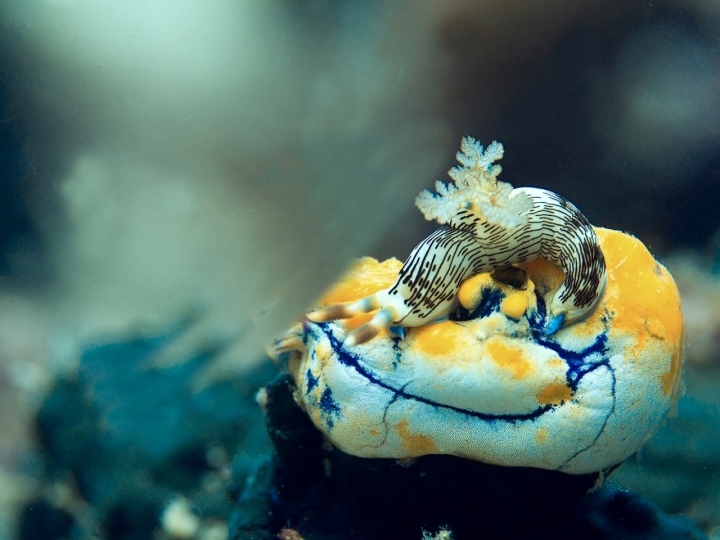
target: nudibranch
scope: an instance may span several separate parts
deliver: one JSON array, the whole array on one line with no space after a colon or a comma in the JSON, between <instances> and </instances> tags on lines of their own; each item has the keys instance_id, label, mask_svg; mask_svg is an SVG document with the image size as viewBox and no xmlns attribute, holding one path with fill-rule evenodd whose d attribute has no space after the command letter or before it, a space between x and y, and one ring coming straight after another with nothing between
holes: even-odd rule
<instances>
[{"instance_id":1,"label":"nudibranch","mask_svg":"<svg viewBox=\"0 0 720 540\"><path fill-rule=\"evenodd\" d=\"M502 167L492 164L503 157L504 147L495 140L485 151L478 141L466 136L456 157L461 165L448 171L455 185L437 181L435 194L426 189L417 197L416 204L428 220L436 219L442 226L415 247L400 271L397 279L390 287L353 303L328 306L306 316L315 323L347 318L381 308L369 322L350 333L344 340L347 345L359 344L373 338L382 328L395 327L402 333L402 327L415 327L445 319L455 307L460 284L472 275L540 259L553 263L562 269L565 276L548 306L550 316L544 332L552 334L562 327L577 322L591 313L601 298L607 281L605 261L594 230L583 214L570 202L551 191L533 188L513 189L511 185L497 180Z\"/></svg>"},{"instance_id":2,"label":"nudibranch","mask_svg":"<svg viewBox=\"0 0 720 540\"><path fill-rule=\"evenodd\" d=\"M320 313L339 314L338 305L353 306L347 318L330 321L303 320L272 346L269 354L288 369L296 382L295 399L327 439L342 451L359 457L406 459L432 454L446 454L503 466L537 467L578 475L605 470L625 460L655 432L678 398L682 365L683 323L679 293L671 276L638 239L620 232L590 227L573 206L551 193L538 190L512 190L502 185L487 196L496 201L461 196L455 209L441 216L428 195L421 196L421 207L449 223L464 211L471 212L453 223L472 223L472 227L450 226L435 233L438 248L420 245L414 253L427 254L403 265L394 258L384 262L363 258L319 301ZM436 319L438 305L449 312L446 321L407 326L404 338L379 323L374 338L349 345L347 337L377 316L368 309L388 307L393 289L403 294L401 302L391 304L390 313L402 306L419 306L425 322ZM415 300L411 292L422 289L443 300L430 304ZM466 140L461 161L478 157L473 141ZM499 207L515 209L483 220L476 215ZM548 322L565 313L565 325L549 334ZM465 187L437 189L450 199ZM493 145L480 157L488 160L498 155L498 148ZM427 283L423 268L446 289ZM474 248L483 254L471 256L470 271L463 262ZM457 273L444 280L438 268ZM493 249L493 238L503 242L503 248ZM552 236L540 230L550 221ZM550 213L561 210L556 222Z\"/></svg>"}]
</instances>

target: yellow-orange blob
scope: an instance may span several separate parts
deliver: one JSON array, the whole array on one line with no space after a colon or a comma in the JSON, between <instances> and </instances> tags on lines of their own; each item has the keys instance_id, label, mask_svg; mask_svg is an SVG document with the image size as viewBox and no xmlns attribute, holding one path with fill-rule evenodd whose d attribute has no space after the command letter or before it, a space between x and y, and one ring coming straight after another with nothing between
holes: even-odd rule
<instances>
[{"instance_id":1,"label":"yellow-orange blob","mask_svg":"<svg viewBox=\"0 0 720 540\"><path fill-rule=\"evenodd\" d=\"M484 284L492 279L488 273L475 275L469 278L462 283L458 292L458 302L466 309L471 310L478 306L481 299L481 295Z\"/></svg>"},{"instance_id":2,"label":"yellow-orange blob","mask_svg":"<svg viewBox=\"0 0 720 540\"><path fill-rule=\"evenodd\" d=\"M667 270L654 259L645 246L634 237L612 230L597 228L596 230L606 261L610 278L613 282L615 293L608 301L608 310L616 314L613 323L613 330L624 330L636 336L651 335L657 339L677 343L681 339L683 331L680 298L674 281Z\"/></svg>"},{"instance_id":3,"label":"yellow-orange blob","mask_svg":"<svg viewBox=\"0 0 720 540\"><path fill-rule=\"evenodd\" d=\"M414 343L420 350L429 355L436 356L448 355L458 351L463 341L463 338L466 331L463 327L451 321L445 321L443 322L427 325L413 329Z\"/></svg>"},{"instance_id":4,"label":"yellow-orange blob","mask_svg":"<svg viewBox=\"0 0 720 540\"><path fill-rule=\"evenodd\" d=\"M499 366L510 371L513 379L519 379L531 373L534 369L532 364L529 360L525 358L521 350L504 344L500 339L494 338L487 342L487 350L491 359Z\"/></svg>"},{"instance_id":5,"label":"yellow-orange blob","mask_svg":"<svg viewBox=\"0 0 720 540\"><path fill-rule=\"evenodd\" d=\"M563 382L555 382L548 385L540 392L536 396L537 401L542 405L557 405L569 401L572 397L572 389Z\"/></svg>"},{"instance_id":6,"label":"yellow-orange blob","mask_svg":"<svg viewBox=\"0 0 720 540\"><path fill-rule=\"evenodd\" d=\"M402 262L393 258L382 262L370 257L365 257L358 260L352 265L343 279L331 287L319 300L318 305L325 306L338 303L351 302L364 298L393 285L402 266Z\"/></svg>"},{"instance_id":7,"label":"yellow-orange blob","mask_svg":"<svg viewBox=\"0 0 720 540\"><path fill-rule=\"evenodd\" d=\"M681 358L682 354L682 347L681 345L672 357L670 369L665 374L660 377L662 385L663 392L666 396L676 389L678 385L680 377L680 368L682 364Z\"/></svg>"},{"instance_id":8,"label":"yellow-orange blob","mask_svg":"<svg viewBox=\"0 0 720 540\"><path fill-rule=\"evenodd\" d=\"M436 453L436 446L434 442L430 437L416 433L411 433L409 429L409 423L406 418L397 423L394 427L403 447L410 456L421 456Z\"/></svg>"},{"instance_id":9,"label":"yellow-orange blob","mask_svg":"<svg viewBox=\"0 0 720 540\"><path fill-rule=\"evenodd\" d=\"M331 357L331 349L321 343L315 350L319 364L323 367L327 365L328 361L330 361Z\"/></svg>"},{"instance_id":10,"label":"yellow-orange blob","mask_svg":"<svg viewBox=\"0 0 720 540\"><path fill-rule=\"evenodd\" d=\"M523 292L518 292L508 296L501 302L500 309L503 314L510 318L517 319L521 318L526 312L528 305L528 295Z\"/></svg>"}]
</instances>

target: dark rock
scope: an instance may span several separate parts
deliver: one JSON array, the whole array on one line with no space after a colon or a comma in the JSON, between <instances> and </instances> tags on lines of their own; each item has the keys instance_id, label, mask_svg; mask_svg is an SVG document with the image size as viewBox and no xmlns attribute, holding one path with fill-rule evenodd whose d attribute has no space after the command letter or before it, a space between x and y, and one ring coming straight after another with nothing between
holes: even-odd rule
<instances>
[{"instance_id":1,"label":"dark rock","mask_svg":"<svg viewBox=\"0 0 720 540\"><path fill-rule=\"evenodd\" d=\"M38 413L37 424L45 458L46 481L76 486L78 496L90 505L95 522L73 525L85 531L77 537L96 536L97 532L86 529L96 527L101 537L113 540L153 538L159 526L163 509L178 495L186 497L203 518L226 520L234 503L224 493L223 471L231 464L210 463L207 452L215 447L231 456L241 450L246 459L232 464L235 481L241 486L269 445L261 421L261 413L254 400L254 391L270 373L261 369L243 381L221 381L199 391L193 389L194 378L221 350L211 348L195 353L187 361L175 366L161 368L154 366L153 357L188 327L158 337L136 339L89 348L82 354L79 371L75 377L58 381ZM46 502L39 506L34 502L24 510L21 530L59 530L60 509L52 513ZM60 538L48 533L23 538ZM268 362L266 369L274 369Z\"/></svg>"},{"instance_id":2,"label":"dark rock","mask_svg":"<svg viewBox=\"0 0 720 540\"><path fill-rule=\"evenodd\" d=\"M364 540L421 539L423 530L435 532L445 527L452 531L454 540L481 538L570 538L574 539L705 538L689 521L664 515L646 499L605 487L590 493L600 474L572 475L539 469L498 467L450 456L426 456L406 463L385 459L364 459L348 455L326 444L307 416L295 403L292 396L294 388L291 376L281 375L267 386L266 426L275 450L272 458L262 462L237 503L230 524L230 539L237 540L273 538L285 527L293 528L306 540L353 539Z\"/></svg>"},{"instance_id":3,"label":"dark rock","mask_svg":"<svg viewBox=\"0 0 720 540\"><path fill-rule=\"evenodd\" d=\"M639 494L627 491L614 486L608 486L588 497L586 508L590 523L596 528L603 532L605 538L622 538L626 540L660 540L705 539L705 535L699 532L692 522L684 516L669 516L665 514L652 502Z\"/></svg>"},{"instance_id":4,"label":"dark rock","mask_svg":"<svg viewBox=\"0 0 720 540\"><path fill-rule=\"evenodd\" d=\"M27 505L22 512L20 518L20 528L18 536L19 540L35 540L39 539L50 540L71 539L71 532L74 522L74 518L70 514L63 510L55 507L43 500L34 500Z\"/></svg>"}]
</instances>

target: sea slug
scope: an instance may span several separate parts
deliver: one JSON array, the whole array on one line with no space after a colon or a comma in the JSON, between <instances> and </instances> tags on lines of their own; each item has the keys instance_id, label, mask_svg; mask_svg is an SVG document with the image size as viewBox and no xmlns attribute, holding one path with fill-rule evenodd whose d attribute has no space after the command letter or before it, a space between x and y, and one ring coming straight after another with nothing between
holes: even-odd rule
<instances>
[{"instance_id":1,"label":"sea slug","mask_svg":"<svg viewBox=\"0 0 720 540\"><path fill-rule=\"evenodd\" d=\"M388 288L353 303L332 305L308 314L310 321L319 322L342 319L380 308L370 321L348 334L344 343L354 345L371 340L382 328L393 327L402 335L402 327L414 327L446 319L457 304L457 296L461 283L473 275L541 259L551 262L561 268L565 276L549 304L549 317L544 329L546 334L552 334L562 327L575 323L591 313L601 298L607 281L605 260L593 228L585 217L575 206L559 195L547 190L532 188L513 189L511 185L497 180L502 167L492 164L503 156L503 146L495 141L485 149L473 138L466 136L456 157L461 165L448 171L455 184L436 183L437 194L424 190L415 201L427 220L436 219L442 226L416 246L399 272L397 280Z\"/></svg>"}]
</instances>

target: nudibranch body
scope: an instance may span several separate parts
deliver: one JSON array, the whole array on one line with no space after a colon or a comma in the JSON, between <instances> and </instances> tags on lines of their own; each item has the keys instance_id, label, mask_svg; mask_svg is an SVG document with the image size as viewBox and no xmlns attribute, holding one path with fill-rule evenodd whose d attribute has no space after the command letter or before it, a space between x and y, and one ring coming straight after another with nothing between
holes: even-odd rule
<instances>
[{"instance_id":1,"label":"nudibranch body","mask_svg":"<svg viewBox=\"0 0 720 540\"><path fill-rule=\"evenodd\" d=\"M302 322L277 343L271 355L287 364L297 383L296 400L333 445L354 456L378 458L412 458L430 454L449 454L497 465L545 468L578 475L603 470L620 462L639 449L656 430L677 398L682 362L683 326L678 292L672 278L637 239L616 231L595 229L607 266L607 288L593 311L585 319L547 336L548 308L555 299L557 287L568 279L557 267L540 259L504 275L481 273L462 282L457 293L458 304L447 321L408 329L403 339L384 328L368 342L347 347L343 342L350 332L366 323L373 315L365 312L337 322ZM382 263L364 258L322 299L321 306L355 302L397 282L401 264L395 259Z\"/></svg>"},{"instance_id":2,"label":"nudibranch body","mask_svg":"<svg viewBox=\"0 0 720 540\"><path fill-rule=\"evenodd\" d=\"M564 278L549 303L549 317L544 332L551 335L560 328L577 322L592 312L602 295L607 281L605 261L594 230L582 213L564 198L550 191L533 188L513 189L511 185L497 180L502 167L492 164L503 156L503 146L495 141L486 150L471 137L463 139L457 158L461 165L448 171L455 184L436 183L437 194L424 190L415 201L427 219L435 219L443 226L415 247L391 286L353 303L332 305L307 315L314 322L328 322L381 308L369 322L349 334L345 339L347 346L371 340L383 327L416 327L446 318L455 307L460 284L473 275L540 259L553 263L563 270Z\"/></svg>"}]
</instances>

